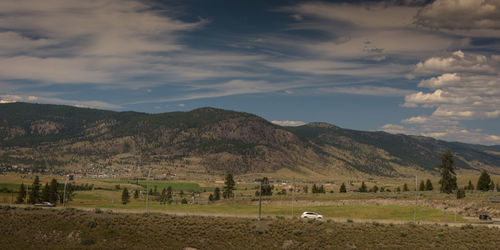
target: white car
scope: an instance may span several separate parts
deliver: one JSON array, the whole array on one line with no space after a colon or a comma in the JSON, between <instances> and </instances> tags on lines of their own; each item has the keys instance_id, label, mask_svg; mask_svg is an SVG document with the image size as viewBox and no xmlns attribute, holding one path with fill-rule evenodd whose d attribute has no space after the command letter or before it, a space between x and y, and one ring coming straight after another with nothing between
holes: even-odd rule
<instances>
[{"instance_id":1,"label":"white car","mask_svg":"<svg viewBox=\"0 0 500 250\"><path fill-rule=\"evenodd\" d=\"M324 219L323 215L318 214L314 212L303 212L301 216L302 219L320 219L320 220Z\"/></svg>"}]
</instances>

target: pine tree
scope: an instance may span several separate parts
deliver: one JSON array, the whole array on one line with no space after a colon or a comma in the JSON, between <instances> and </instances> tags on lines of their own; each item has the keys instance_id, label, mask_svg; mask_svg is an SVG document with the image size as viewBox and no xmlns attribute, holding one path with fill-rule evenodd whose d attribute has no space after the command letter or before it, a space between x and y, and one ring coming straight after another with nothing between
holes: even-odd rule
<instances>
[{"instance_id":1,"label":"pine tree","mask_svg":"<svg viewBox=\"0 0 500 250\"><path fill-rule=\"evenodd\" d=\"M163 188L161 193L160 200L160 204L166 204L167 199L166 190L167 189Z\"/></svg>"},{"instance_id":2,"label":"pine tree","mask_svg":"<svg viewBox=\"0 0 500 250\"><path fill-rule=\"evenodd\" d=\"M210 202L214 201L214 199L213 194L210 194L208 199L209 199Z\"/></svg>"},{"instance_id":3,"label":"pine tree","mask_svg":"<svg viewBox=\"0 0 500 250\"><path fill-rule=\"evenodd\" d=\"M57 187L58 189L58 183L56 179L52 179L50 184L49 187L49 201L54 204L56 204L58 200L59 195L58 192Z\"/></svg>"},{"instance_id":4,"label":"pine tree","mask_svg":"<svg viewBox=\"0 0 500 250\"><path fill-rule=\"evenodd\" d=\"M495 185L492 179L489 186L489 190L494 190L495 189Z\"/></svg>"},{"instance_id":5,"label":"pine tree","mask_svg":"<svg viewBox=\"0 0 500 250\"><path fill-rule=\"evenodd\" d=\"M427 182L425 184L425 191L430 191L434 190L434 186L433 188L431 180L427 179Z\"/></svg>"},{"instance_id":6,"label":"pine tree","mask_svg":"<svg viewBox=\"0 0 500 250\"><path fill-rule=\"evenodd\" d=\"M42 195L41 200L43 202L48 202L50 199L50 194L49 187L48 183L46 183L42 191Z\"/></svg>"},{"instance_id":7,"label":"pine tree","mask_svg":"<svg viewBox=\"0 0 500 250\"><path fill-rule=\"evenodd\" d=\"M303 188L304 193L308 193L308 185L305 185Z\"/></svg>"},{"instance_id":8,"label":"pine tree","mask_svg":"<svg viewBox=\"0 0 500 250\"><path fill-rule=\"evenodd\" d=\"M134 199L138 199L139 197L139 190L137 189L135 189L134 194Z\"/></svg>"},{"instance_id":9,"label":"pine tree","mask_svg":"<svg viewBox=\"0 0 500 250\"><path fill-rule=\"evenodd\" d=\"M452 193L454 189L455 191L457 188L456 174L455 171L456 167L454 163L454 158L452 153L450 150L446 150L441 157L442 163L438 167L440 171L441 175L441 179L439 182L441 185L440 191L444 193Z\"/></svg>"},{"instance_id":10,"label":"pine tree","mask_svg":"<svg viewBox=\"0 0 500 250\"><path fill-rule=\"evenodd\" d=\"M180 190L179 194L180 198L183 198L184 194L184 191L182 190Z\"/></svg>"},{"instance_id":11,"label":"pine tree","mask_svg":"<svg viewBox=\"0 0 500 250\"><path fill-rule=\"evenodd\" d=\"M403 192L408 192L409 190L408 185L405 183L404 182L403 188Z\"/></svg>"},{"instance_id":12,"label":"pine tree","mask_svg":"<svg viewBox=\"0 0 500 250\"><path fill-rule=\"evenodd\" d=\"M379 189L377 185L376 185L374 186L373 186L372 190L374 193L378 192Z\"/></svg>"},{"instance_id":13,"label":"pine tree","mask_svg":"<svg viewBox=\"0 0 500 250\"><path fill-rule=\"evenodd\" d=\"M262 182L262 196L271 196L273 192L273 188L269 183L269 179L267 177L263 177Z\"/></svg>"},{"instance_id":14,"label":"pine tree","mask_svg":"<svg viewBox=\"0 0 500 250\"><path fill-rule=\"evenodd\" d=\"M483 191L487 191L490 190L490 183L492 182L490 176L487 172L488 171L484 170L483 171L480 176L477 183L477 190Z\"/></svg>"},{"instance_id":15,"label":"pine tree","mask_svg":"<svg viewBox=\"0 0 500 250\"><path fill-rule=\"evenodd\" d=\"M326 192L323 185L321 185L318 189L318 193L326 193Z\"/></svg>"},{"instance_id":16,"label":"pine tree","mask_svg":"<svg viewBox=\"0 0 500 250\"><path fill-rule=\"evenodd\" d=\"M474 190L474 186L471 181L472 180L469 180L467 188L467 190Z\"/></svg>"},{"instance_id":17,"label":"pine tree","mask_svg":"<svg viewBox=\"0 0 500 250\"><path fill-rule=\"evenodd\" d=\"M368 191L367 188L366 184L363 182L362 181L361 187L357 190L360 192L367 192Z\"/></svg>"},{"instance_id":18,"label":"pine tree","mask_svg":"<svg viewBox=\"0 0 500 250\"><path fill-rule=\"evenodd\" d=\"M220 200L221 198L220 190L217 186L214 191L214 200Z\"/></svg>"},{"instance_id":19,"label":"pine tree","mask_svg":"<svg viewBox=\"0 0 500 250\"><path fill-rule=\"evenodd\" d=\"M166 192L166 202L167 200L168 204L171 204L173 200L173 198L172 187L170 186L168 186Z\"/></svg>"},{"instance_id":20,"label":"pine tree","mask_svg":"<svg viewBox=\"0 0 500 250\"><path fill-rule=\"evenodd\" d=\"M124 204L124 205L128 203L129 201L129 196L128 189L125 187L123 190L121 200L122 200L122 204Z\"/></svg>"},{"instance_id":21,"label":"pine tree","mask_svg":"<svg viewBox=\"0 0 500 250\"><path fill-rule=\"evenodd\" d=\"M400 187L397 187L396 192L399 192L397 193L401 192L401 191Z\"/></svg>"},{"instance_id":22,"label":"pine tree","mask_svg":"<svg viewBox=\"0 0 500 250\"><path fill-rule=\"evenodd\" d=\"M345 183L341 183L343 184L340 186L340 188L339 192L342 193L346 193L347 192L346 189Z\"/></svg>"},{"instance_id":23,"label":"pine tree","mask_svg":"<svg viewBox=\"0 0 500 250\"><path fill-rule=\"evenodd\" d=\"M461 199L465 197L465 190L461 188L460 187L457 191L456 197L458 198L456 199Z\"/></svg>"},{"instance_id":24,"label":"pine tree","mask_svg":"<svg viewBox=\"0 0 500 250\"><path fill-rule=\"evenodd\" d=\"M26 190L24 184L22 183L20 187L20 188L16 201L17 204L19 204L23 203L25 198L26 198Z\"/></svg>"},{"instance_id":25,"label":"pine tree","mask_svg":"<svg viewBox=\"0 0 500 250\"><path fill-rule=\"evenodd\" d=\"M233 198L234 196L233 191L235 187L235 183L232 174L227 174L226 178L225 179L225 184L223 193L223 197L224 199Z\"/></svg>"},{"instance_id":26,"label":"pine tree","mask_svg":"<svg viewBox=\"0 0 500 250\"><path fill-rule=\"evenodd\" d=\"M29 196L29 202L32 204L39 203L41 198L40 197L40 185L39 178L40 177L36 176L32 185Z\"/></svg>"},{"instance_id":27,"label":"pine tree","mask_svg":"<svg viewBox=\"0 0 500 250\"><path fill-rule=\"evenodd\" d=\"M317 188L316 184L313 184L312 189L312 193L317 193Z\"/></svg>"},{"instance_id":28,"label":"pine tree","mask_svg":"<svg viewBox=\"0 0 500 250\"><path fill-rule=\"evenodd\" d=\"M425 185L424 180L421 180L419 187L419 191L425 191Z\"/></svg>"}]
</instances>

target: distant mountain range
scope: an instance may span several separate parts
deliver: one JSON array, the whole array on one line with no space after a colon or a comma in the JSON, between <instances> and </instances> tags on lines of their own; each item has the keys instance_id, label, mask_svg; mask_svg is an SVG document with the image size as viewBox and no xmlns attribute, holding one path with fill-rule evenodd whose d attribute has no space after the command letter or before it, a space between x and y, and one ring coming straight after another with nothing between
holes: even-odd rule
<instances>
[{"instance_id":1,"label":"distant mountain range","mask_svg":"<svg viewBox=\"0 0 500 250\"><path fill-rule=\"evenodd\" d=\"M209 174L221 174L229 172L236 174L273 172L284 169L301 172L307 171L327 175L355 173L380 176L404 176L415 170L436 173L436 167L440 162L440 154L446 149L452 150L456 156L456 164L461 169L479 170L486 169L490 172L500 173L500 146L486 146L444 141L422 136L396 135L383 132L368 132L345 129L326 123L311 123L297 127L281 127L252 114L212 108L202 108L186 112L175 112L156 114L133 112L118 112L58 105L19 103L0 104L0 164L28 165L51 169L66 168L73 165L82 168L103 164L110 166L138 166L146 164L161 168L165 166L175 166L175 162L181 162L185 165L194 165Z\"/></svg>"}]
</instances>

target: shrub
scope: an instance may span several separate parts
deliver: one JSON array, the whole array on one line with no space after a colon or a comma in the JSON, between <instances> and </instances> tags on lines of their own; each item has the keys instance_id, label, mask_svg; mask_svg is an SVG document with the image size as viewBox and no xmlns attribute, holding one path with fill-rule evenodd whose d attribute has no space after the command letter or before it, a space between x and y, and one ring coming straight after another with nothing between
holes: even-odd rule
<instances>
[{"instance_id":1,"label":"shrub","mask_svg":"<svg viewBox=\"0 0 500 250\"><path fill-rule=\"evenodd\" d=\"M294 230L293 233L294 235L299 236L303 233L301 230Z\"/></svg>"},{"instance_id":2,"label":"shrub","mask_svg":"<svg viewBox=\"0 0 500 250\"><path fill-rule=\"evenodd\" d=\"M466 225L462 225L461 228L463 230L469 229L473 229L474 228L472 224L464 224Z\"/></svg>"},{"instance_id":3,"label":"shrub","mask_svg":"<svg viewBox=\"0 0 500 250\"><path fill-rule=\"evenodd\" d=\"M102 210L99 208L95 208L94 211L97 215L98 214L102 213Z\"/></svg>"},{"instance_id":4,"label":"shrub","mask_svg":"<svg viewBox=\"0 0 500 250\"><path fill-rule=\"evenodd\" d=\"M404 232L404 231L400 233L401 237L406 237L407 236L407 232Z\"/></svg>"},{"instance_id":5,"label":"shrub","mask_svg":"<svg viewBox=\"0 0 500 250\"><path fill-rule=\"evenodd\" d=\"M349 218L347 220L348 223L353 223L353 220Z\"/></svg>"},{"instance_id":6,"label":"shrub","mask_svg":"<svg viewBox=\"0 0 500 250\"><path fill-rule=\"evenodd\" d=\"M95 228L97 226L97 222L94 220L92 219L88 221L88 224L89 228Z\"/></svg>"}]
</instances>

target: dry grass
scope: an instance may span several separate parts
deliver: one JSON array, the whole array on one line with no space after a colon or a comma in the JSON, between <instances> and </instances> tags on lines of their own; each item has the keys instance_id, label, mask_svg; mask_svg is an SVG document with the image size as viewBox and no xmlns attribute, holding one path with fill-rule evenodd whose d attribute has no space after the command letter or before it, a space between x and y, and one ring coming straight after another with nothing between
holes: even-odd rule
<instances>
[{"instance_id":1,"label":"dry grass","mask_svg":"<svg viewBox=\"0 0 500 250\"><path fill-rule=\"evenodd\" d=\"M338 249L355 248L366 249L395 248L424 249L440 249L454 247L466 249L496 249L500 244L500 229L476 226L450 227L431 225L386 225L378 223L342 223L281 219L267 219L261 222L250 219L234 218L179 216L156 214L117 214L86 212L71 210L62 211L46 209L40 210L7 209L3 207L0 211L0 220L2 224L0 231L0 247L8 249L122 249L182 249L188 247L200 249L275 249L279 248L296 249Z\"/></svg>"}]
</instances>

